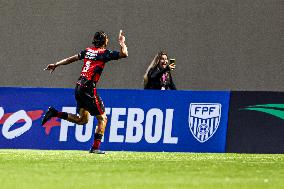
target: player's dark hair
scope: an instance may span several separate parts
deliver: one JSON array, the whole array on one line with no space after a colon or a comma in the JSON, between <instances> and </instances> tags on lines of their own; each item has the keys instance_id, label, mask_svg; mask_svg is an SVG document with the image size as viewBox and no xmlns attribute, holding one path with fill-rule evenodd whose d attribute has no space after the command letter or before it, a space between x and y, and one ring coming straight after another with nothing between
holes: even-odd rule
<instances>
[{"instance_id":1,"label":"player's dark hair","mask_svg":"<svg viewBox=\"0 0 284 189\"><path fill-rule=\"evenodd\" d=\"M103 47L106 43L107 38L108 38L106 33L103 31L98 31L100 32L96 32L93 38L92 44L97 48Z\"/></svg>"}]
</instances>

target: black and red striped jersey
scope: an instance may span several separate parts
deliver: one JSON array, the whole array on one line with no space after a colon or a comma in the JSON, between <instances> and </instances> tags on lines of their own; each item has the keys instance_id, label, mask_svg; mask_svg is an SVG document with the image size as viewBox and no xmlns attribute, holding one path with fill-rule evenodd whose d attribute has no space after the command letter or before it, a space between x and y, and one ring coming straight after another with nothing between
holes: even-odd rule
<instances>
[{"instance_id":1,"label":"black and red striped jersey","mask_svg":"<svg viewBox=\"0 0 284 189\"><path fill-rule=\"evenodd\" d=\"M111 60L118 60L119 58L119 52L117 51L112 51L110 50L93 47L89 47L82 51L78 54L79 59L84 61L84 64L82 68L81 75L83 77L96 83L98 82L105 65L105 63Z\"/></svg>"}]
</instances>

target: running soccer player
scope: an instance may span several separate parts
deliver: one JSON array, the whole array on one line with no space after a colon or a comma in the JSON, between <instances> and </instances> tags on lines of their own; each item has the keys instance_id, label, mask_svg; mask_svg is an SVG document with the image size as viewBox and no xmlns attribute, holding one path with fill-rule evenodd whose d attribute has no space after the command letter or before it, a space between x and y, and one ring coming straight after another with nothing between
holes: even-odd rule
<instances>
[{"instance_id":1,"label":"running soccer player","mask_svg":"<svg viewBox=\"0 0 284 189\"><path fill-rule=\"evenodd\" d=\"M76 84L75 91L75 96L77 104L77 111L78 115L73 114L65 112L60 112L53 107L49 107L42 120L42 126L49 120L53 117L57 117L78 124L82 125L87 123L90 115L95 116L98 122L95 132L93 145L89 151L90 153L103 154L106 152L99 150L101 140L104 134L107 121L107 117L105 113L105 108L102 100L97 92L96 85L99 80L106 63L111 60L116 60L128 57L128 52L127 47L125 43L125 37L122 33L120 29L118 41L120 46L120 52L106 49L108 42L108 38L105 32L101 31L95 33L92 44L95 45L86 49L75 55L57 62L53 64L49 64L44 70L50 70L51 74L58 66L65 65L75 62L79 60L83 60L84 62L80 76Z\"/></svg>"}]
</instances>

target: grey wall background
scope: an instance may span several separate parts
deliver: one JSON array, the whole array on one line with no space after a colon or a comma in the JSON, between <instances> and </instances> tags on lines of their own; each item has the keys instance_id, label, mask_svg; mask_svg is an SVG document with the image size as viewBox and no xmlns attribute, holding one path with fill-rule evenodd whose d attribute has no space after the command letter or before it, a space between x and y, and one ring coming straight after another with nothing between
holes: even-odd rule
<instances>
[{"instance_id":1,"label":"grey wall background","mask_svg":"<svg viewBox=\"0 0 284 189\"><path fill-rule=\"evenodd\" d=\"M93 34L98 30L103 30L107 32L110 38L109 49L118 49L117 37L120 29L125 32L129 53L129 58L117 62L113 62L107 65L99 83L99 88L130 88L141 89L143 74L156 53L160 50L164 50L172 57L176 57L177 67L173 74L178 89L189 90L251 90L284 91L283 29L284 0L142 0L48 0L44 1L36 0L0 0L0 38L1 42L0 51L0 86L64 87L73 88L80 73L82 64L78 62L58 69L51 75L43 69L46 65L75 54L90 45Z\"/></svg>"}]
</instances>

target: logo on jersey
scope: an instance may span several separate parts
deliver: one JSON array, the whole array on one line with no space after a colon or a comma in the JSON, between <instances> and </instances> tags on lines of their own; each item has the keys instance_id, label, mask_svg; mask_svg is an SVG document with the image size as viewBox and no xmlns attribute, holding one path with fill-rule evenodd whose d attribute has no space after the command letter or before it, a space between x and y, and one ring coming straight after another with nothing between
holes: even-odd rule
<instances>
[{"instance_id":1,"label":"logo on jersey","mask_svg":"<svg viewBox=\"0 0 284 189\"><path fill-rule=\"evenodd\" d=\"M85 58L93 60L96 60L96 58L98 55L98 51L90 51L90 50L86 52Z\"/></svg>"},{"instance_id":2,"label":"logo on jersey","mask_svg":"<svg viewBox=\"0 0 284 189\"><path fill-rule=\"evenodd\" d=\"M213 136L218 128L220 122L221 116L221 104L217 103L191 103L189 109L189 127L192 134L197 140L201 143L205 142Z\"/></svg>"}]
</instances>

